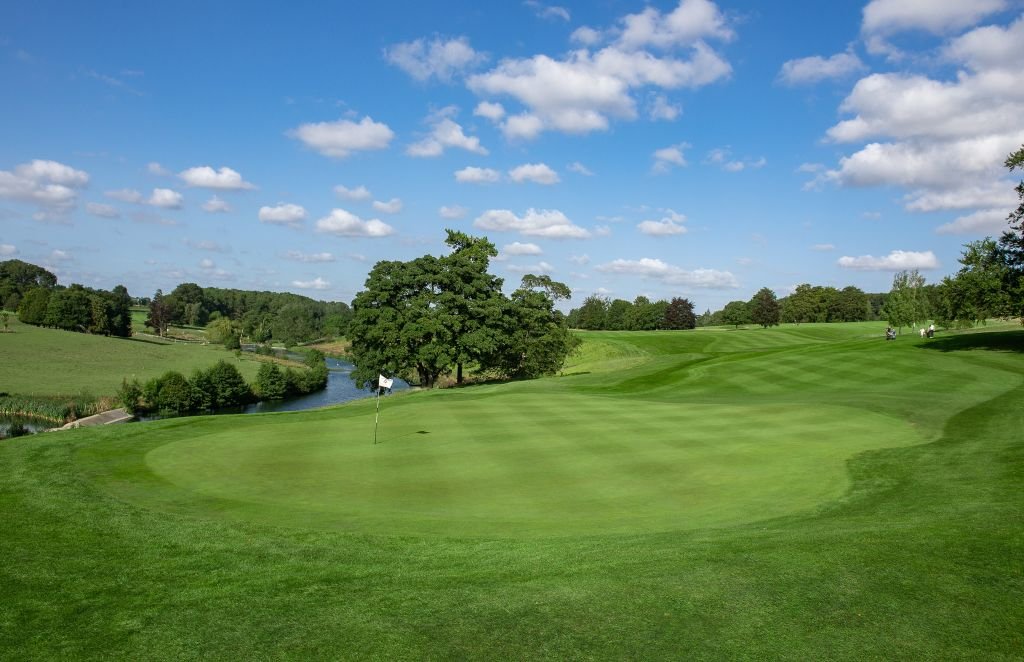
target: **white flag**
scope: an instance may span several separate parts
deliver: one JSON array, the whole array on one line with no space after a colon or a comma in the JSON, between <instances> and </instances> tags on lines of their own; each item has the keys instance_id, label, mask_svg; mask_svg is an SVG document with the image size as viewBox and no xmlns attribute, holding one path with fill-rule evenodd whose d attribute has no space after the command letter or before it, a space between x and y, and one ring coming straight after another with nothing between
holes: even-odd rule
<instances>
[{"instance_id":1,"label":"white flag","mask_svg":"<svg viewBox=\"0 0 1024 662\"><path fill-rule=\"evenodd\" d=\"M380 388L386 388L390 389L393 383L393 379L389 379L383 376L384 375L379 375L378 386Z\"/></svg>"}]
</instances>

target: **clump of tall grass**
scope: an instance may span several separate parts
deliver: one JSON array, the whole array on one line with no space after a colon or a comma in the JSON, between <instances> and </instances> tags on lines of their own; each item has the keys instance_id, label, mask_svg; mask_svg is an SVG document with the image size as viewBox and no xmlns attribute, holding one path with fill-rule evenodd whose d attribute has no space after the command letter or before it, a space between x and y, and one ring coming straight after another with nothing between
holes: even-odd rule
<instances>
[{"instance_id":1,"label":"clump of tall grass","mask_svg":"<svg viewBox=\"0 0 1024 662\"><path fill-rule=\"evenodd\" d=\"M86 393L68 396L33 396L0 393L0 416L22 417L42 420L61 424L69 422L104 411L112 406L111 398L99 398Z\"/></svg>"}]
</instances>

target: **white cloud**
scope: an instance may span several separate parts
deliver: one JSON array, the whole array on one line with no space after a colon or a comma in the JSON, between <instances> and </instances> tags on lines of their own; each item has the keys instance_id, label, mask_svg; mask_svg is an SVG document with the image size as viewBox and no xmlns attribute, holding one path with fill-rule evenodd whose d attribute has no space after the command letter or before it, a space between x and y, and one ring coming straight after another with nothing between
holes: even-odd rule
<instances>
[{"instance_id":1,"label":"white cloud","mask_svg":"<svg viewBox=\"0 0 1024 662\"><path fill-rule=\"evenodd\" d=\"M824 80L841 78L865 69L864 65L856 55L849 52L835 54L826 59L820 56L814 56L791 60L784 63L777 78L785 84L792 86L817 83Z\"/></svg>"},{"instance_id":2,"label":"white cloud","mask_svg":"<svg viewBox=\"0 0 1024 662\"><path fill-rule=\"evenodd\" d=\"M938 260L932 251L919 252L911 251L894 250L888 256L878 257L867 255L856 257L844 256L840 258L837 263L840 267L850 269L862 271L896 271L916 269L934 270L939 267Z\"/></svg>"},{"instance_id":3,"label":"white cloud","mask_svg":"<svg viewBox=\"0 0 1024 662\"><path fill-rule=\"evenodd\" d=\"M561 239L566 238L576 238L581 239L591 237L590 232L583 228L572 223L560 210L537 210L530 208L521 218L509 210L497 209L489 210L480 215L474 222L474 226L485 230L518 232L525 236L532 236Z\"/></svg>"},{"instance_id":4,"label":"white cloud","mask_svg":"<svg viewBox=\"0 0 1024 662\"><path fill-rule=\"evenodd\" d=\"M700 43L703 39L712 38L728 41L734 37L734 33L727 25L724 17L714 3L707 0L681 0L676 8L668 14L663 14L657 9L649 7L638 13L629 15L622 19L622 32L619 38L619 43L628 48L639 48L650 46L666 49L681 46L689 46Z\"/></svg>"},{"instance_id":5,"label":"white cloud","mask_svg":"<svg viewBox=\"0 0 1024 662\"><path fill-rule=\"evenodd\" d=\"M395 214L401 211L403 207L403 202L398 198L393 198L386 202L378 201L374 201L372 205L374 209L382 213Z\"/></svg>"},{"instance_id":6,"label":"white cloud","mask_svg":"<svg viewBox=\"0 0 1024 662\"><path fill-rule=\"evenodd\" d=\"M586 266L590 261L590 257L586 253L581 255L574 255L569 257L570 261L581 266Z\"/></svg>"},{"instance_id":7,"label":"white cloud","mask_svg":"<svg viewBox=\"0 0 1024 662\"><path fill-rule=\"evenodd\" d=\"M544 19L560 19L568 22L572 19L569 11L566 7L551 5L547 5L536 0L525 0L524 4L532 8L537 16Z\"/></svg>"},{"instance_id":8,"label":"white cloud","mask_svg":"<svg viewBox=\"0 0 1024 662\"><path fill-rule=\"evenodd\" d=\"M811 247L811 250L819 252L826 252L831 251L835 249L834 245L830 243L826 243L822 244L816 244Z\"/></svg>"},{"instance_id":9,"label":"white cloud","mask_svg":"<svg viewBox=\"0 0 1024 662\"><path fill-rule=\"evenodd\" d=\"M510 264L505 267L506 270L511 272L518 273L545 274L550 274L555 271L554 267L550 264L544 261L531 265L516 265Z\"/></svg>"},{"instance_id":10,"label":"white cloud","mask_svg":"<svg viewBox=\"0 0 1024 662\"><path fill-rule=\"evenodd\" d=\"M264 223L285 225L296 227L304 221L307 215L306 211L302 206L289 203L279 203L276 207L263 206L259 209L258 216L259 220Z\"/></svg>"},{"instance_id":11,"label":"white cloud","mask_svg":"<svg viewBox=\"0 0 1024 662\"><path fill-rule=\"evenodd\" d=\"M597 267L598 271L611 274L634 276L659 281L667 284L706 289L732 289L740 286L732 272L703 268L688 270L666 263L659 259L642 258L638 260L617 259Z\"/></svg>"},{"instance_id":12,"label":"white cloud","mask_svg":"<svg viewBox=\"0 0 1024 662\"><path fill-rule=\"evenodd\" d=\"M584 165L578 161L575 161L567 166L568 170L575 173L586 176L592 176L595 174Z\"/></svg>"},{"instance_id":13,"label":"white cloud","mask_svg":"<svg viewBox=\"0 0 1024 662\"><path fill-rule=\"evenodd\" d=\"M127 203L141 203L143 200L143 196L141 192L133 189L124 188L122 189L107 191L103 194L107 197Z\"/></svg>"},{"instance_id":14,"label":"white cloud","mask_svg":"<svg viewBox=\"0 0 1024 662\"><path fill-rule=\"evenodd\" d=\"M87 185L89 178L87 173L58 162L38 159L18 166L12 171L0 171L0 199L4 199L35 204L42 208L36 215L37 219L50 220L67 212L75 205L79 189Z\"/></svg>"},{"instance_id":15,"label":"white cloud","mask_svg":"<svg viewBox=\"0 0 1024 662\"><path fill-rule=\"evenodd\" d=\"M756 159L750 159L750 158L739 160L729 161L722 166L723 170L730 172L739 172L748 169L760 169L766 165L766 160L763 156Z\"/></svg>"},{"instance_id":16,"label":"white cloud","mask_svg":"<svg viewBox=\"0 0 1024 662\"><path fill-rule=\"evenodd\" d=\"M677 104L670 103L665 95L660 94L656 94L652 96L648 105L648 117L653 120L665 120L669 121L677 119L682 114L682 108Z\"/></svg>"},{"instance_id":17,"label":"white cloud","mask_svg":"<svg viewBox=\"0 0 1024 662\"><path fill-rule=\"evenodd\" d=\"M552 185L561 181L557 173L547 165L543 163L537 163L535 164L524 164L516 167L509 171L509 176L514 182L521 183L528 181L544 185Z\"/></svg>"},{"instance_id":18,"label":"white cloud","mask_svg":"<svg viewBox=\"0 0 1024 662\"><path fill-rule=\"evenodd\" d=\"M538 245L531 243L526 243L515 242L506 245L501 249L501 253L509 255L539 255L543 253L542 249Z\"/></svg>"},{"instance_id":19,"label":"white cloud","mask_svg":"<svg viewBox=\"0 0 1024 662\"><path fill-rule=\"evenodd\" d=\"M326 156L338 158L344 158L356 151L365 151L386 149L394 136L394 132L385 124L376 122L367 116L357 123L346 119L342 119L332 122L308 123L288 132L289 136L299 139L306 145Z\"/></svg>"},{"instance_id":20,"label":"white cloud","mask_svg":"<svg viewBox=\"0 0 1024 662\"><path fill-rule=\"evenodd\" d=\"M1016 204L1017 197L1014 191L1014 182L1007 180L997 180L989 183L913 192L904 197L908 211L923 212L985 208L994 208L1009 209Z\"/></svg>"},{"instance_id":21,"label":"white cloud","mask_svg":"<svg viewBox=\"0 0 1024 662\"><path fill-rule=\"evenodd\" d=\"M1007 208L980 210L957 218L953 221L942 225L935 229L937 234L960 234L997 235L1008 228L1007 218L1008 214Z\"/></svg>"},{"instance_id":22,"label":"white cloud","mask_svg":"<svg viewBox=\"0 0 1024 662\"><path fill-rule=\"evenodd\" d=\"M183 204L183 198L182 194L171 189L159 188L154 188L150 197L145 203L149 205L165 209L180 209Z\"/></svg>"},{"instance_id":23,"label":"white cloud","mask_svg":"<svg viewBox=\"0 0 1024 662\"><path fill-rule=\"evenodd\" d=\"M653 87L665 89L698 88L731 75L731 66L705 42L706 37L729 39L732 35L714 4L705 0L683 0L677 9L665 16L653 8L624 18L617 42L592 52L587 48L572 51L559 60L540 53L528 58L507 58L489 71L468 78L469 89L480 95L512 97L525 107L525 111L508 118L501 127L507 138L531 139L546 130L580 134L608 129L611 119L632 120L637 118L637 94L644 88ZM601 40L601 33L588 29L575 31L574 38L592 45ZM678 114L678 110L666 102L653 106L652 114L660 118ZM687 59L672 54L654 55L647 47L666 49L686 48Z\"/></svg>"},{"instance_id":24,"label":"white cloud","mask_svg":"<svg viewBox=\"0 0 1024 662\"><path fill-rule=\"evenodd\" d=\"M685 215L679 214L672 210L666 210L666 216L658 220L644 220L636 226L642 234L654 236L669 236L687 233L687 228L682 225L686 219Z\"/></svg>"},{"instance_id":25,"label":"white cloud","mask_svg":"<svg viewBox=\"0 0 1024 662\"><path fill-rule=\"evenodd\" d=\"M587 26L583 26L573 31L570 36L571 41L587 46L594 46L605 40L605 33Z\"/></svg>"},{"instance_id":26,"label":"white cloud","mask_svg":"<svg viewBox=\"0 0 1024 662\"><path fill-rule=\"evenodd\" d=\"M396 44L384 50L384 57L389 63L398 67L417 80L425 81L433 77L445 82L450 82L456 76L483 63L487 59L485 55L474 50L465 36L447 40L436 38L428 42L422 39Z\"/></svg>"},{"instance_id":27,"label":"white cloud","mask_svg":"<svg viewBox=\"0 0 1024 662\"><path fill-rule=\"evenodd\" d=\"M497 182L500 178L500 173L495 170L487 168L471 167L467 167L455 172L455 180L460 183L490 183Z\"/></svg>"},{"instance_id":28,"label":"white cloud","mask_svg":"<svg viewBox=\"0 0 1024 662\"><path fill-rule=\"evenodd\" d=\"M9 244L0 244L0 256L9 256L16 255L18 251L15 245Z\"/></svg>"},{"instance_id":29,"label":"white cloud","mask_svg":"<svg viewBox=\"0 0 1024 662\"><path fill-rule=\"evenodd\" d=\"M301 289L324 290L330 288L330 283L322 278L317 276L314 280L308 281L304 281L296 280L292 281L292 286Z\"/></svg>"},{"instance_id":30,"label":"white cloud","mask_svg":"<svg viewBox=\"0 0 1024 662\"><path fill-rule=\"evenodd\" d=\"M227 202L215 195L201 205L203 210L209 213L227 213L232 211L231 207Z\"/></svg>"},{"instance_id":31,"label":"white cloud","mask_svg":"<svg viewBox=\"0 0 1024 662\"><path fill-rule=\"evenodd\" d=\"M208 258L202 258L199 263L199 267L204 270L211 270L216 268L216 263L212 260Z\"/></svg>"},{"instance_id":32,"label":"white cloud","mask_svg":"<svg viewBox=\"0 0 1024 662\"><path fill-rule=\"evenodd\" d=\"M120 211L112 205L92 202L86 203L86 209L87 213L101 218L114 219L120 218Z\"/></svg>"},{"instance_id":33,"label":"white cloud","mask_svg":"<svg viewBox=\"0 0 1024 662\"><path fill-rule=\"evenodd\" d=\"M874 34L888 35L904 31L920 30L936 34L941 34L972 26L985 16L1005 9L1007 5L1006 0L974 0L954 2L936 2L929 0L872 0L863 10L862 32L869 35Z\"/></svg>"},{"instance_id":34,"label":"white cloud","mask_svg":"<svg viewBox=\"0 0 1024 662\"><path fill-rule=\"evenodd\" d=\"M321 263L334 262L335 258L331 253L325 252L310 254L305 254L299 251L291 250L284 254L285 259L306 263Z\"/></svg>"},{"instance_id":35,"label":"white cloud","mask_svg":"<svg viewBox=\"0 0 1024 662\"><path fill-rule=\"evenodd\" d=\"M409 145L406 150L407 155L418 157L433 157L440 156L447 147L459 148L474 153L484 155L488 154L488 150L481 145L478 136L465 136L462 126L455 122L451 118L435 114L432 124L432 130L429 136L418 142Z\"/></svg>"},{"instance_id":36,"label":"white cloud","mask_svg":"<svg viewBox=\"0 0 1024 662\"><path fill-rule=\"evenodd\" d=\"M453 205L451 206L443 206L439 208L438 212L441 217L446 219L453 220L464 218L468 212L468 209L459 205Z\"/></svg>"},{"instance_id":37,"label":"white cloud","mask_svg":"<svg viewBox=\"0 0 1024 662\"><path fill-rule=\"evenodd\" d=\"M58 249L54 249L50 254L49 259L55 262L72 261L73 257L70 252L63 250Z\"/></svg>"},{"instance_id":38,"label":"white cloud","mask_svg":"<svg viewBox=\"0 0 1024 662\"><path fill-rule=\"evenodd\" d=\"M149 162L147 165L147 170L150 174L158 176L170 176L172 173L167 169L163 167L160 163L156 162Z\"/></svg>"},{"instance_id":39,"label":"white cloud","mask_svg":"<svg viewBox=\"0 0 1024 662\"><path fill-rule=\"evenodd\" d=\"M336 185L333 190L338 197L352 201L364 201L369 199L373 196L365 186L361 185L353 189L348 188L343 185Z\"/></svg>"},{"instance_id":40,"label":"white cloud","mask_svg":"<svg viewBox=\"0 0 1024 662\"><path fill-rule=\"evenodd\" d=\"M330 215L319 219L315 225L318 232L351 237L382 237L391 235L395 233L394 228L377 219L364 220L346 210L335 208Z\"/></svg>"},{"instance_id":41,"label":"white cloud","mask_svg":"<svg viewBox=\"0 0 1024 662\"><path fill-rule=\"evenodd\" d=\"M652 153L655 162L651 170L657 173L666 173L674 166L684 167L688 164L682 150L689 148L689 144L685 142L659 149Z\"/></svg>"},{"instance_id":42,"label":"white cloud","mask_svg":"<svg viewBox=\"0 0 1024 662\"><path fill-rule=\"evenodd\" d=\"M495 103L483 101L476 106L473 114L490 120L493 122L499 122L505 115L504 107L499 103Z\"/></svg>"},{"instance_id":43,"label":"white cloud","mask_svg":"<svg viewBox=\"0 0 1024 662\"><path fill-rule=\"evenodd\" d=\"M187 169L178 174L179 176L188 186L221 190L246 190L256 188L253 184L244 180L239 172L227 167L222 167L216 170L209 166L200 166Z\"/></svg>"}]
</instances>

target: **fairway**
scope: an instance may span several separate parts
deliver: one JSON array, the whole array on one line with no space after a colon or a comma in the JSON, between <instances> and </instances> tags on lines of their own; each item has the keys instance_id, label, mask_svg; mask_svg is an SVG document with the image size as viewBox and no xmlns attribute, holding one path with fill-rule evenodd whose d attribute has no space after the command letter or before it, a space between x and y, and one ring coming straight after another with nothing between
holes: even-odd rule
<instances>
[{"instance_id":1,"label":"fairway","mask_svg":"<svg viewBox=\"0 0 1024 662\"><path fill-rule=\"evenodd\" d=\"M380 445L371 444L373 420L369 413L347 419L342 427L325 425L324 421L299 421L284 429L276 425L207 424L195 437L159 446L146 455L146 464L156 475L193 494L219 500L217 512L277 524L333 528L380 534L437 534L467 536L566 535L665 531L742 523L794 513L842 495L850 487L845 462L861 450L918 443L920 438L909 425L885 416L840 407L681 405L565 395L553 399L532 395L493 396L484 398L406 399L386 402Z\"/></svg>"},{"instance_id":2,"label":"fairway","mask_svg":"<svg viewBox=\"0 0 1024 662\"><path fill-rule=\"evenodd\" d=\"M374 400L300 413L196 417L38 435L0 443L0 511L7 535L1 536L0 658L698 659L1015 659L1024 648L1024 332L1012 325L886 343L877 324L853 323L764 329L583 333L584 347L562 375L545 379L413 392L381 398L378 443L373 444Z\"/></svg>"}]
</instances>

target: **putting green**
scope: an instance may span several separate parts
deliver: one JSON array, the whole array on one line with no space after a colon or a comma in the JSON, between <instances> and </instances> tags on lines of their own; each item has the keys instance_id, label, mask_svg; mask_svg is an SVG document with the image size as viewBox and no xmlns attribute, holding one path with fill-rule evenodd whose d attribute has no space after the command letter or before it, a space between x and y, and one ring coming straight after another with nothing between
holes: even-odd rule
<instances>
[{"instance_id":1,"label":"putting green","mask_svg":"<svg viewBox=\"0 0 1024 662\"><path fill-rule=\"evenodd\" d=\"M523 537L664 531L738 524L806 511L844 494L850 484L845 461L863 450L914 444L923 441L909 424L891 417L847 407L774 404L673 404L558 393L546 397L535 394L508 394L498 397L397 398L386 403L377 446L372 444L373 412L342 418L282 417L236 418L199 436L158 446L145 455L150 472L172 485L174 508L282 525L381 534Z\"/></svg>"}]
</instances>

